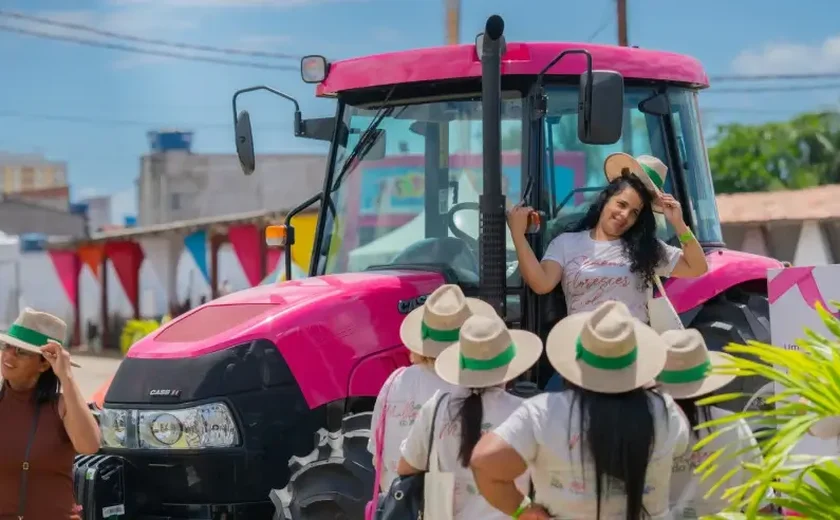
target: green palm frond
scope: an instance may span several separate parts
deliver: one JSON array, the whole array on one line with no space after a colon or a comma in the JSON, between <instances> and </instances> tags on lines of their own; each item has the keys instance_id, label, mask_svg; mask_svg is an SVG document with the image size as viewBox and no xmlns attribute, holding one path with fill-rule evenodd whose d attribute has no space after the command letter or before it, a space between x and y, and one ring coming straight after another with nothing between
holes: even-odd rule
<instances>
[{"instance_id":1,"label":"green palm frond","mask_svg":"<svg viewBox=\"0 0 840 520\"><path fill-rule=\"evenodd\" d=\"M768 491L776 491L769 500L774 505L798 511L807 518L824 519L840 518L840 461L838 457L820 457L791 454L792 450L818 421L840 415L840 320L817 303L817 312L833 338L827 338L808 329L804 329L803 338L797 342L798 351L750 341L747 345L730 344L723 349L728 353L726 364L715 369L716 373L744 376L758 375L776 384L778 392L766 402L775 406L775 410L742 412L697 425L697 429L713 427L713 433L698 442L694 449L698 450L712 442L724 432L737 426L739 419L766 429L756 435L763 458L756 463L745 463L737 469L744 469L750 474L745 483L727 488L727 481L734 472L720 475L718 470L724 457L735 457L740 453L727 453L727 447L719 449L695 471L704 479L712 479L715 484L709 494L724 488L723 498L728 501L728 507L720 513L702 518L722 520L779 518L758 513L768 502ZM742 394L727 394L710 397L697 403L701 405L716 404L738 398ZM840 306L837 302L830 302L834 306Z\"/></svg>"}]
</instances>

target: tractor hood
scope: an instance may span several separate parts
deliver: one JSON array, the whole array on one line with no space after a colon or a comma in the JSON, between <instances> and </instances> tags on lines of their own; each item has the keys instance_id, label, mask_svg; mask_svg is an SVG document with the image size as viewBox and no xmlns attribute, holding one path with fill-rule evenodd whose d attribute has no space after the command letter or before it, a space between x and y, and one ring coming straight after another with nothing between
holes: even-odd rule
<instances>
[{"instance_id":1,"label":"tractor hood","mask_svg":"<svg viewBox=\"0 0 840 520\"><path fill-rule=\"evenodd\" d=\"M222 351L260 340L272 342L298 382L309 405L314 406L350 395L376 394L379 385L394 367L394 352L382 353L400 346L399 329L405 315L419 304L417 298L427 295L445 281L438 273L406 270L338 274L255 287L214 300L175 319L136 343L128 352L126 361L167 361L179 364L193 359L211 357ZM406 358L403 349L399 349L399 357Z\"/></svg>"}]
</instances>

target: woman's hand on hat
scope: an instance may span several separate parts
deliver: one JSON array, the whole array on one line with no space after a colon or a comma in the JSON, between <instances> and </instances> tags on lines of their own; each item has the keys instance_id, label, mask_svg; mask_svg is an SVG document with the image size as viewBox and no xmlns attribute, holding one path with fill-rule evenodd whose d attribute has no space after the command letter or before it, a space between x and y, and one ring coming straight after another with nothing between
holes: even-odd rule
<instances>
[{"instance_id":1,"label":"woman's hand on hat","mask_svg":"<svg viewBox=\"0 0 840 520\"><path fill-rule=\"evenodd\" d=\"M41 352L43 356L50 365L58 378L62 382L68 379L72 376L71 367L70 356L69 352L56 342L51 341L41 348Z\"/></svg>"},{"instance_id":2,"label":"woman's hand on hat","mask_svg":"<svg viewBox=\"0 0 840 520\"><path fill-rule=\"evenodd\" d=\"M683 216L681 204L670 194L662 192L659 196L658 201L661 205L663 209L663 213L667 220L675 227L683 223Z\"/></svg>"},{"instance_id":3,"label":"woman's hand on hat","mask_svg":"<svg viewBox=\"0 0 840 520\"><path fill-rule=\"evenodd\" d=\"M511 234L513 237L526 235L529 224L529 216L534 210L530 207L520 204L518 204L507 211L507 219Z\"/></svg>"}]
</instances>

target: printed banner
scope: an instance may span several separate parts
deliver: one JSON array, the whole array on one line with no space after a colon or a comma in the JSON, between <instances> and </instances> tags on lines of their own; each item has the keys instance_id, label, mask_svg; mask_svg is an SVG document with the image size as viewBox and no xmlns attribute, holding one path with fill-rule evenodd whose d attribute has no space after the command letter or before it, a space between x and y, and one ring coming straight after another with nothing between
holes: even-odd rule
<instances>
[{"instance_id":1,"label":"printed banner","mask_svg":"<svg viewBox=\"0 0 840 520\"><path fill-rule=\"evenodd\" d=\"M91 271L95 278L99 279L99 273L103 258L104 252L102 245L87 245L85 246L81 246L78 250L78 254L80 259Z\"/></svg>"},{"instance_id":2,"label":"printed banner","mask_svg":"<svg viewBox=\"0 0 840 520\"><path fill-rule=\"evenodd\" d=\"M826 337L834 337L827 329L816 311L816 303L820 302L827 310L837 311L828 303L833 300L840 300L840 265L827 265L814 267L793 267L781 269L772 269L768 271L768 297L770 305L771 344L788 349L797 349L796 340L804 338L806 328ZM823 440L806 434L802 441L793 449L792 453L815 455L836 456L838 452L838 439ZM781 390L777 386L776 393Z\"/></svg>"},{"instance_id":3,"label":"printed banner","mask_svg":"<svg viewBox=\"0 0 840 520\"><path fill-rule=\"evenodd\" d=\"M188 235L184 238L184 247L188 250L206 281L209 285L210 281L207 258L207 236L206 231L202 230Z\"/></svg>"},{"instance_id":4,"label":"printed banner","mask_svg":"<svg viewBox=\"0 0 840 520\"><path fill-rule=\"evenodd\" d=\"M139 244L135 242L124 241L108 243L105 247L105 251L113 267L129 301L133 305L139 305L139 272L144 256L143 252ZM139 309L134 310L139 313Z\"/></svg>"},{"instance_id":5,"label":"printed banner","mask_svg":"<svg viewBox=\"0 0 840 520\"><path fill-rule=\"evenodd\" d=\"M77 296L78 279L81 269L81 262L77 256L76 252L67 250L48 250L49 255L59 278L66 295L71 303L74 304Z\"/></svg>"},{"instance_id":6,"label":"printed banner","mask_svg":"<svg viewBox=\"0 0 840 520\"><path fill-rule=\"evenodd\" d=\"M258 228L252 224L229 226L228 235L228 239L237 257L251 287L258 285L262 279L261 266L261 245L262 237Z\"/></svg>"}]
</instances>

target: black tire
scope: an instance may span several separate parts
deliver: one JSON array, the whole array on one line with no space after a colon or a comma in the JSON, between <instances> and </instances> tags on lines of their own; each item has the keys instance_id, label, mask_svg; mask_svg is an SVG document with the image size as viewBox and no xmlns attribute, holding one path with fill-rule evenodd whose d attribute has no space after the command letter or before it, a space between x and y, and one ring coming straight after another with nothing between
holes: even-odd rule
<instances>
[{"instance_id":1,"label":"black tire","mask_svg":"<svg viewBox=\"0 0 840 520\"><path fill-rule=\"evenodd\" d=\"M766 295L736 287L707 302L700 311L690 326L699 330L704 337L710 351L723 351L723 347L730 343L745 344L751 340L770 343L769 303ZM748 396L720 404L722 408L732 411L743 411L747 405L755 409L760 409L765 406L763 398L752 398L758 394L766 393L769 380L758 376L736 378L732 383L716 392L720 394L740 392Z\"/></svg>"},{"instance_id":2,"label":"black tire","mask_svg":"<svg viewBox=\"0 0 840 520\"><path fill-rule=\"evenodd\" d=\"M319 431L319 440L313 452L304 457L293 457L289 462L291 476L286 488L272 492L272 500L278 510L275 514L275 520L363 520L365 507L371 496L374 476L371 453L366 449L370 435L371 411L344 417L340 432Z\"/></svg>"}]
</instances>

